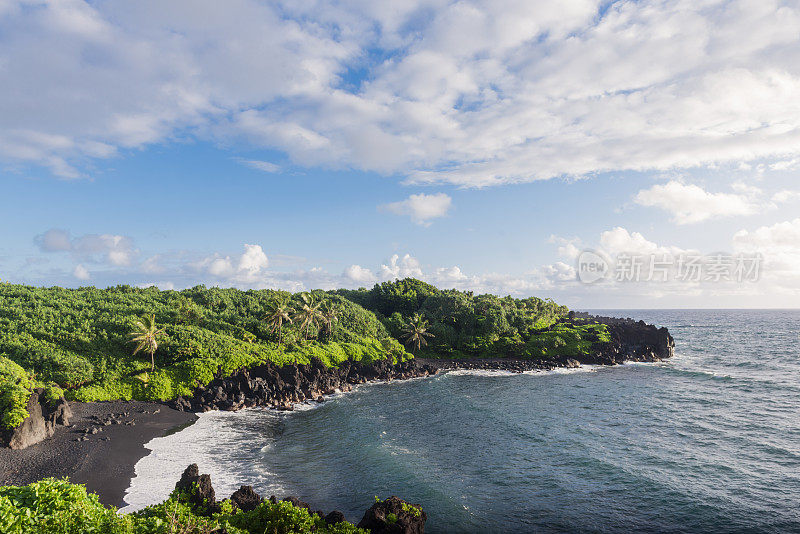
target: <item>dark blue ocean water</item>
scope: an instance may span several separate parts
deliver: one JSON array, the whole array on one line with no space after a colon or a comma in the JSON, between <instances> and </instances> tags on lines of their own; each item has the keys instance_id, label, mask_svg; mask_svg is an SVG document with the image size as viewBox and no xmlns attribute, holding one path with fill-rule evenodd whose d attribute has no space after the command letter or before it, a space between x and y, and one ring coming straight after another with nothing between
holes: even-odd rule
<instances>
[{"instance_id":1,"label":"dark blue ocean water","mask_svg":"<svg viewBox=\"0 0 800 534\"><path fill-rule=\"evenodd\" d=\"M378 494L382 499L393 494L423 505L429 517L426 532L800 532L800 311L639 311L606 312L667 326L676 340L676 357L669 362L520 375L448 373L434 378L365 386L315 408L286 415L255 411L212 417L191 428L194 453L183 447L183 456L202 454L201 466L223 485L250 482L266 494L297 495L324 510L339 509L356 522ZM149 462L174 461L175 436L155 447ZM148 475L143 464L140 482ZM164 472L153 462L151 471Z\"/></svg>"}]
</instances>

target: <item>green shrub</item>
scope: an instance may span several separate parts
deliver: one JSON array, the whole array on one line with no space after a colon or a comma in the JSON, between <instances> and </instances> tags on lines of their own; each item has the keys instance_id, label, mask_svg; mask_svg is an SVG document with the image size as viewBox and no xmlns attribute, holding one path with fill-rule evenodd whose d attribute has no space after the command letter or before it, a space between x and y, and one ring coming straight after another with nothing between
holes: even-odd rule
<instances>
[{"instance_id":1,"label":"green shrub","mask_svg":"<svg viewBox=\"0 0 800 534\"><path fill-rule=\"evenodd\" d=\"M107 534L133 532L130 521L118 515L114 509L105 508L94 494L87 494L85 487L81 485L73 485L65 480L58 480L50 478L22 487L8 486L0 488L0 532L7 534L27 534L32 532L52 534L94 533L99 534Z\"/></svg>"},{"instance_id":2,"label":"green shrub","mask_svg":"<svg viewBox=\"0 0 800 534\"><path fill-rule=\"evenodd\" d=\"M257 533L283 534L304 533L337 534L369 534L365 530L357 528L353 524L344 522L333 525L327 525L323 519L304 508L295 507L291 503L281 501L274 503L268 501L260 503L257 508L249 512L243 512L230 516L219 517L230 525L248 532Z\"/></svg>"},{"instance_id":3,"label":"green shrub","mask_svg":"<svg viewBox=\"0 0 800 534\"><path fill-rule=\"evenodd\" d=\"M0 486L0 532L7 534L26 534L34 532L42 534L170 534L179 532L183 534L206 534L217 531L225 531L231 534L292 534L296 533L341 534L369 534L346 521L329 527L323 519L304 508L298 508L287 502L264 502L250 512L235 511L228 500L222 502L222 512L210 516L200 515L176 492L166 501L125 516L119 514L115 508L102 506L96 495L88 493L84 486L70 484L67 480L50 478L25 486Z\"/></svg>"},{"instance_id":4,"label":"green shrub","mask_svg":"<svg viewBox=\"0 0 800 534\"><path fill-rule=\"evenodd\" d=\"M435 337L427 339L427 346L419 354L430 357L446 357L480 356L487 357L508 356L515 357L525 352L525 344L538 331L551 326L568 313L567 307L556 305L552 300L535 298L517 299L486 294L477 296L472 293L454 290L441 290L418 280L407 279L376 284L371 290L338 290L332 293L343 296L374 312L394 339L400 339L403 329L411 316L420 315L429 323L428 331Z\"/></svg>"},{"instance_id":5,"label":"green shrub","mask_svg":"<svg viewBox=\"0 0 800 534\"><path fill-rule=\"evenodd\" d=\"M404 502L403 501L402 506L403 511L417 518L421 517L422 510L417 507L408 503Z\"/></svg>"},{"instance_id":6,"label":"green shrub","mask_svg":"<svg viewBox=\"0 0 800 534\"><path fill-rule=\"evenodd\" d=\"M2 416L0 420L0 427L11 428L18 426L28 416L27 405L34 384L29 378L28 373L21 367L7 358L0 356L0 412Z\"/></svg>"}]
</instances>

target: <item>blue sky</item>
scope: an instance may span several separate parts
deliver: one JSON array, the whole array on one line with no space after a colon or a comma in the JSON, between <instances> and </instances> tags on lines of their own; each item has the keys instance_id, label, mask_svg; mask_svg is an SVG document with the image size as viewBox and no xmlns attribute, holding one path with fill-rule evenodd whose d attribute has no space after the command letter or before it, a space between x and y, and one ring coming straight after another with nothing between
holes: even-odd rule
<instances>
[{"instance_id":1,"label":"blue sky","mask_svg":"<svg viewBox=\"0 0 800 534\"><path fill-rule=\"evenodd\" d=\"M60 2L0 2L0 71L7 82L0 87L0 279L22 283L69 286L131 284L181 289L198 283L246 288L279 287L293 290L365 286L403 276L418 276L438 286L501 294L550 296L573 307L796 307L800 282L800 9L794 2L444 2L216 2L128 3L68 1ZM612 269L619 254L634 254L645 262L656 256L760 255L758 281L618 281L612 276L591 285L580 281L580 252L589 249L602 254Z\"/></svg>"}]
</instances>

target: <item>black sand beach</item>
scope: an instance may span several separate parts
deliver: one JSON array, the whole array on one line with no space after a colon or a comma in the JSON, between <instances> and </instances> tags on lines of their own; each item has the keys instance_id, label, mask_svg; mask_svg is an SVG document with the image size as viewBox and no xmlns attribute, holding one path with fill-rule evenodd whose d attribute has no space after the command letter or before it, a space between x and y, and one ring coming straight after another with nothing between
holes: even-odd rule
<instances>
[{"instance_id":1,"label":"black sand beach","mask_svg":"<svg viewBox=\"0 0 800 534\"><path fill-rule=\"evenodd\" d=\"M71 428L58 427L53 437L23 450L0 449L0 485L23 485L48 477L68 477L74 483L85 484L88 490L98 494L101 502L107 505L122 506L124 493L134 475L134 465L149 452L143 445L154 438L168 434L171 430L193 423L197 418L196 414L177 411L158 403L134 401L115 401L98 403L70 403L74 415ZM85 434L86 430L97 429L95 434Z\"/></svg>"}]
</instances>

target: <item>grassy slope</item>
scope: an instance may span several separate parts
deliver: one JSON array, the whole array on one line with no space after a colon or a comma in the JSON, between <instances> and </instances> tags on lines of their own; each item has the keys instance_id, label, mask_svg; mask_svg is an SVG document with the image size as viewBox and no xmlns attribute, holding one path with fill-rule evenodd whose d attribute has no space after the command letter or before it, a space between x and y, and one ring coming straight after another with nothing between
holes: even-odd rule
<instances>
[{"instance_id":1,"label":"grassy slope","mask_svg":"<svg viewBox=\"0 0 800 534\"><path fill-rule=\"evenodd\" d=\"M443 291L417 280L408 279L356 291L312 292L317 301L338 305L341 309L334 333L327 335L311 328L311 341L304 341L296 327L285 328L283 347L263 319L273 302L289 298L296 309L300 307L300 295L270 290L251 291L198 287L178 292L128 287L66 289L0 284L0 426L14 427L26 416L25 405L31 387L49 385L48 397L57 397L63 387L68 398L82 401L123 399L166 400L191 393L197 386L207 384L217 372L226 376L243 367L269 361L280 365L294 362L307 363L313 356L332 367L348 359L367 362L391 356L396 360L410 357L398 340L409 317L419 313L430 322L429 330L434 336L420 354L432 357L503 356L522 358L543 358L584 354L594 342L608 339L602 325L572 326L557 322L568 310L548 300L502 298L452 290ZM133 356L129 333L137 317L151 312L166 332L156 353L156 372L149 373L149 355Z\"/></svg>"}]
</instances>

